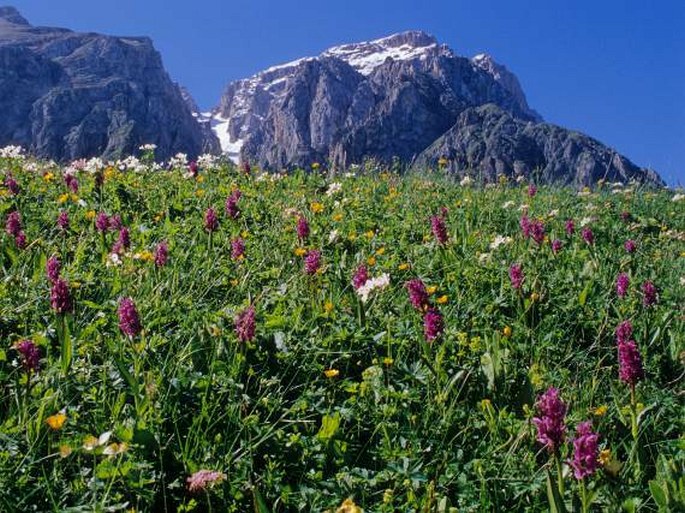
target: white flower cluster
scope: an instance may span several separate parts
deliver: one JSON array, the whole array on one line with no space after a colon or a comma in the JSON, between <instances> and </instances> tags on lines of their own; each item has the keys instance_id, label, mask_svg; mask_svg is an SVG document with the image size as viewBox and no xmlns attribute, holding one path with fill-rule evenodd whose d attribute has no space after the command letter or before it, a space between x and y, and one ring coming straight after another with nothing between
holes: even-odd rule
<instances>
[{"instance_id":1,"label":"white flower cluster","mask_svg":"<svg viewBox=\"0 0 685 513\"><path fill-rule=\"evenodd\" d=\"M460 186L464 187L469 185L473 183L473 179L469 176L467 175L463 177L460 182Z\"/></svg>"},{"instance_id":2,"label":"white flower cluster","mask_svg":"<svg viewBox=\"0 0 685 513\"><path fill-rule=\"evenodd\" d=\"M332 196L342 191L342 184L338 182L334 182L329 185L329 186L326 192L326 196Z\"/></svg>"},{"instance_id":3,"label":"white flower cluster","mask_svg":"<svg viewBox=\"0 0 685 513\"><path fill-rule=\"evenodd\" d=\"M0 158L19 158L23 157L23 148L19 146L11 145L0 148Z\"/></svg>"},{"instance_id":4,"label":"white flower cluster","mask_svg":"<svg viewBox=\"0 0 685 513\"><path fill-rule=\"evenodd\" d=\"M139 150L147 152L148 151L154 151L157 147L157 145L156 144L148 143L149 144L144 144L139 147Z\"/></svg>"},{"instance_id":5,"label":"white flower cluster","mask_svg":"<svg viewBox=\"0 0 685 513\"><path fill-rule=\"evenodd\" d=\"M218 167L221 163L221 157L209 154L203 154L198 157L197 163L199 167L205 170L212 169Z\"/></svg>"},{"instance_id":6,"label":"white flower cluster","mask_svg":"<svg viewBox=\"0 0 685 513\"><path fill-rule=\"evenodd\" d=\"M505 244L509 244L512 240L512 237L497 235L493 241L489 246L491 250L495 250L496 249L500 246Z\"/></svg>"},{"instance_id":7,"label":"white flower cluster","mask_svg":"<svg viewBox=\"0 0 685 513\"><path fill-rule=\"evenodd\" d=\"M188 164L188 159L187 154L183 153L178 153L168 161L168 167L173 169L180 168L185 168Z\"/></svg>"},{"instance_id":8,"label":"white flower cluster","mask_svg":"<svg viewBox=\"0 0 685 513\"><path fill-rule=\"evenodd\" d=\"M389 275L385 273L377 277L369 279L360 287L356 291L363 303L366 303L372 291L377 290L381 290L385 288L389 285L390 281Z\"/></svg>"}]
</instances>

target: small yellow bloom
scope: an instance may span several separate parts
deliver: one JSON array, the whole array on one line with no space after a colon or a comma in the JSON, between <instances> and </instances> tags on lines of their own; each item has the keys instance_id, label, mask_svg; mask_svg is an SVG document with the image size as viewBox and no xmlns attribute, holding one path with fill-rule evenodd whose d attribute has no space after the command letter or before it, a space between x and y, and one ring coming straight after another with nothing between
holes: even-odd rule
<instances>
[{"instance_id":1,"label":"small yellow bloom","mask_svg":"<svg viewBox=\"0 0 685 513\"><path fill-rule=\"evenodd\" d=\"M348 240L350 241L354 241L358 238L357 237L356 233L350 233L348 236Z\"/></svg>"},{"instance_id":2,"label":"small yellow bloom","mask_svg":"<svg viewBox=\"0 0 685 513\"><path fill-rule=\"evenodd\" d=\"M431 295L435 294L436 290L437 292L438 287L433 285L434 286L428 286L426 287L426 291Z\"/></svg>"},{"instance_id":3,"label":"small yellow bloom","mask_svg":"<svg viewBox=\"0 0 685 513\"><path fill-rule=\"evenodd\" d=\"M68 457L72 452L72 448L68 445L67 444L63 444L59 446L59 452L61 457L64 458Z\"/></svg>"},{"instance_id":4,"label":"small yellow bloom","mask_svg":"<svg viewBox=\"0 0 685 513\"><path fill-rule=\"evenodd\" d=\"M316 214L323 212L324 208L324 204L317 202L312 202L310 206L312 212Z\"/></svg>"},{"instance_id":5,"label":"small yellow bloom","mask_svg":"<svg viewBox=\"0 0 685 513\"><path fill-rule=\"evenodd\" d=\"M205 193L206 192L202 189L198 189L195 193L196 197L203 197Z\"/></svg>"},{"instance_id":6,"label":"small yellow bloom","mask_svg":"<svg viewBox=\"0 0 685 513\"><path fill-rule=\"evenodd\" d=\"M448 297L447 295L443 295L436 299L436 302L439 304L446 304L448 301Z\"/></svg>"},{"instance_id":7,"label":"small yellow bloom","mask_svg":"<svg viewBox=\"0 0 685 513\"><path fill-rule=\"evenodd\" d=\"M84 440L83 444L83 448L88 451L91 451L98 447L99 443L99 442L98 438L92 435L87 435Z\"/></svg>"},{"instance_id":8,"label":"small yellow bloom","mask_svg":"<svg viewBox=\"0 0 685 513\"><path fill-rule=\"evenodd\" d=\"M609 408L605 405L601 405L595 408L594 408L592 412L594 416L600 417L604 416L607 412Z\"/></svg>"},{"instance_id":9,"label":"small yellow bloom","mask_svg":"<svg viewBox=\"0 0 685 513\"><path fill-rule=\"evenodd\" d=\"M339 375L339 370L331 368L333 369L324 370L324 375L328 378L333 378Z\"/></svg>"},{"instance_id":10,"label":"small yellow bloom","mask_svg":"<svg viewBox=\"0 0 685 513\"><path fill-rule=\"evenodd\" d=\"M398 269L401 271L405 271L409 269L410 265L407 263L401 263L400 265L399 263Z\"/></svg>"},{"instance_id":11,"label":"small yellow bloom","mask_svg":"<svg viewBox=\"0 0 685 513\"><path fill-rule=\"evenodd\" d=\"M360 508L354 503L352 499L348 498L341 505L336 511L336 513L363 513L361 508Z\"/></svg>"},{"instance_id":12,"label":"small yellow bloom","mask_svg":"<svg viewBox=\"0 0 685 513\"><path fill-rule=\"evenodd\" d=\"M313 162L311 166L312 170L316 170L315 171L319 169L321 165L317 162Z\"/></svg>"},{"instance_id":13,"label":"small yellow bloom","mask_svg":"<svg viewBox=\"0 0 685 513\"><path fill-rule=\"evenodd\" d=\"M43 180L47 183L51 182L54 178L54 174L53 173L48 171L49 172L44 173L43 176Z\"/></svg>"},{"instance_id":14,"label":"small yellow bloom","mask_svg":"<svg viewBox=\"0 0 685 513\"><path fill-rule=\"evenodd\" d=\"M381 247L376 250L376 255L383 255L385 253L386 249L385 247Z\"/></svg>"},{"instance_id":15,"label":"small yellow bloom","mask_svg":"<svg viewBox=\"0 0 685 513\"><path fill-rule=\"evenodd\" d=\"M376 258L373 256L372 256L367 259L368 266L374 266L376 263Z\"/></svg>"},{"instance_id":16,"label":"small yellow bloom","mask_svg":"<svg viewBox=\"0 0 685 513\"><path fill-rule=\"evenodd\" d=\"M505 326L503 329L503 335L507 338L511 337L512 333L512 328L509 326Z\"/></svg>"},{"instance_id":17,"label":"small yellow bloom","mask_svg":"<svg viewBox=\"0 0 685 513\"><path fill-rule=\"evenodd\" d=\"M383 360L383 364L387 366L392 366L394 362L394 359L391 357L384 357Z\"/></svg>"},{"instance_id":18,"label":"small yellow bloom","mask_svg":"<svg viewBox=\"0 0 685 513\"><path fill-rule=\"evenodd\" d=\"M155 215L154 218L155 223L158 223L162 219L164 214L163 213L159 213Z\"/></svg>"},{"instance_id":19,"label":"small yellow bloom","mask_svg":"<svg viewBox=\"0 0 685 513\"><path fill-rule=\"evenodd\" d=\"M241 236L244 240L245 239L249 238L250 234L248 230L244 230L241 232Z\"/></svg>"},{"instance_id":20,"label":"small yellow bloom","mask_svg":"<svg viewBox=\"0 0 685 513\"><path fill-rule=\"evenodd\" d=\"M294 252L296 256L300 257L304 256L307 252L306 248L298 247L296 248L295 248Z\"/></svg>"},{"instance_id":21,"label":"small yellow bloom","mask_svg":"<svg viewBox=\"0 0 685 513\"><path fill-rule=\"evenodd\" d=\"M536 292L532 292L530 296L530 299L532 302L536 302L540 299L540 295Z\"/></svg>"},{"instance_id":22,"label":"small yellow bloom","mask_svg":"<svg viewBox=\"0 0 685 513\"><path fill-rule=\"evenodd\" d=\"M75 203L78 202L79 198L79 196L77 194L71 193L70 196L71 201Z\"/></svg>"},{"instance_id":23,"label":"small yellow bloom","mask_svg":"<svg viewBox=\"0 0 685 513\"><path fill-rule=\"evenodd\" d=\"M221 330L218 326L214 325L213 325L209 327L209 331L212 337L219 337L221 334Z\"/></svg>"},{"instance_id":24,"label":"small yellow bloom","mask_svg":"<svg viewBox=\"0 0 685 513\"><path fill-rule=\"evenodd\" d=\"M58 430L62 428L62 427L66 421L67 417L65 413L60 412L50 416L46 419L46 422L50 428L54 430Z\"/></svg>"},{"instance_id":25,"label":"small yellow bloom","mask_svg":"<svg viewBox=\"0 0 685 513\"><path fill-rule=\"evenodd\" d=\"M365 236L369 239L372 239L374 237L375 233L375 231L373 230L367 230L369 231L365 232Z\"/></svg>"},{"instance_id":26,"label":"small yellow bloom","mask_svg":"<svg viewBox=\"0 0 685 513\"><path fill-rule=\"evenodd\" d=\"M234 287L238 286L239 282L237 279L232 279L230 283Z\"/></svg>"},{"instance_id":27,"label":"small yellow bloom","mask_svg":"<svg viewBox=\"0 0 685 513\"><path fill-rule=\"evenodd\" d=\"M333 215L332 219L337 222L341 221L343 219L343 215L342 213L338 213L334 215Z\"/></svg>"},{"instance_id":28,"label":"small yellow bloom","mask_svg":"<svg viewBox=\"0 0 685 513\"><path fill-rule=\"evenodd\" d=\"M95 210L90 210L86 212L85 216L86 220L92 221L96 216L96 214Z\"/></svg>"},{"instance_id":29,"label":"small yellow bloom","mask_svg":"<svg viewBox=\"0 0 685 513\"><path fill-rule=\"evenodd\" d=\"M81 285L82 284L78 281L72 281L71 283L71 287L75 289L79 289Z\"/></svg>"},{"instance_id":30,"label":"small yellow bloom","mask_svg":"<svg viewBox=\"0 0 685 513\"><path fill-rule=\"evenodd\" d=\"M117 171L114 167L110 166L105 169L104 173L104 177L107 181L108 180L116 176L117 172Z\"/></svg>"},{"instance_id":31,"label":"small yellow bloom","mask_svg":"<svg viewBox=\"0 0 685 513\"><path fill-rule=\"evenodd\" d=\"M68 200L69 196L67 193L63 193L65 194L61 194L57 199L57 202L61 204L66 202Z\"/></svg>"},{"instance_id":32,"label":"small yellow bloom","mask_svg":"<svg viewBox=\"0 0 685 513\"><path fill-rule=\"evenodd\" d=\"M128 445L125 443L120 444L115 442L110 444L103 450L103 454L110 456L117 455L123 453L128 449Z\"/></svg>"},{"instance_id":33,"label":"small yellow bloom","mask_svg":"<svg viewBox=\"0 0 685 513\"><path fill-rule=\"evenodd\" d=\"M196 182L199 183L203 183L204 181L204 176L202 175L198 175L196 178Z\"/></svg>"},{"instance_id":34,"label":"small yellow bloom","mask_svg":"<svg viewBox=\"0 0 685 513\"><path fill-rule=\"evenodd\" d=\"M602 467L606 466L612 459L611 450L609 449L604 449L602 451L601 449L598 459L598 461Z\"/></svg>"},{"instance_id":35,"label":"small yellow bloom","mask_svg":"<svg viewBox=\"0 0 685 513\"><path fill-rule=\"evenodd\" d=\"M324 309L325 313L329 314L333 311L334 307L333 303L331 301L327 301L324 305Z\"/></svg>"}]
</instances>

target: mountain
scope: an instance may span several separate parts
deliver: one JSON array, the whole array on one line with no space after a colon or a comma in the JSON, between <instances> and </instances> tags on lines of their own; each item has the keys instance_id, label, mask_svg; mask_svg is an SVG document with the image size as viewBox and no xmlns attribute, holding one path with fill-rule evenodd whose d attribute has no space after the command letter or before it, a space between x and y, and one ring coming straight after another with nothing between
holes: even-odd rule
<instances>
[{"instance_id":1,"label":"mountain","mask_svg":"<svg viewBox=\"0 0 685 513\"><path fill-rule=\"evenodd\" d=\"M640 168L601 143L582 134L542 122L542 117L528 105L523 89L515 75L487 54L479 54L471 59L463 57L424 32L409 31L373 41L332 47L316 57L307 57L269 68L251 77L228 84L216 108L203 116L210 121L224 151L232 158L252 161L269 170L309 165L314 162L329 162L332 167L341 168L372 158L386 163L398 158L404 164L419 163L433 167L442 156L451 160L450 168L459 173L470 172L492 179L493 173L539 175L553 181L574 184L588 184L603 178L610 180L633 179L650 183L663 183L655 172Z\"/></svg>"},{"instance_id":2,"label":"mountain","mask_svg":"<svg viewBox=\"0 0 685 513\"><path fill-rule=\"evenodd\" d=\"M110 158L137 153L140 145L151 142L157 145L157 157L165 159L180 151L195 156L205 151L218 151L219 143L215 136L194 117L185 100L181 89L171 81L150 39L145 37L116 37L90 33L77 33L63 28L33 27L14 7L0 7L0 112L0 146L11 144L24 146L36 155L61 160L95 156Z\"/></svg>"}]
</instances>

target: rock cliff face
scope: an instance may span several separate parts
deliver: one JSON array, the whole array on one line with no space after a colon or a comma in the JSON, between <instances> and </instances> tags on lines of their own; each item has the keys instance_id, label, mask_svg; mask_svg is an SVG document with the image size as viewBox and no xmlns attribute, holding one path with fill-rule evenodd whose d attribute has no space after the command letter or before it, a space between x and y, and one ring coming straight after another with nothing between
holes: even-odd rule
<instances>
[{"instance_id":1,"label":"rock cliff face","mask_svg":"<svg viewBox=\"0 0 685 513\"><path fill-rule=\"evenodd\" d=\"M163 67L160 56L147 37L113 37L90 33L77 33L64 29L31 26L13 7L0 7L0 111L4 113L0 121L0 146L15 144L24 146L36 155L61 160L95 156L110 158L137 153L140 145L146 143L157 144L157 157L166 158L178 152L184 152L194 156L206 150L218 150L218 140L199 124L184 101L181 91L170 79Z\"/></svg>"},{"instance_id":2,"label":"rock cliff face","mask_svg":"<svg viewBox=\"0 0 685 513\"><path fill-rule=\"evenodd\" d=\"M641 169L602 144L581 134L543 123L540 115L529 106L520 84L514 74L484 53L469 59L459 56L427 34L414 30L374 41L330 48L317 57L309 57L267 69L252 77L229 84L212 116L214 128L225 152L232 158L252 161L267 169L279 169L325 161L340 168L372 158L388 162L395 158L407 164L415 161L432 166L440 156L450 156L454 171L478 170L484 179L489 179L498 173L536 175L554 181L583 184L603 178L638 179L647 182L661 183L656 173ZM468 134L468 144L460 139Z\"/></svg>"},{"instance_id":3,"label":"rock cliff face","mask_svg":"<svg viewBox=\"0 0 685 513\"><path fill-rule=\"evenodd\" d=\"M516 118L493 104L470 108L461 113L452 127L421 153L414 163L414 169L423 169L428 166L435 167L441 158L446 159L448 168L455 173L469 175L493 182L498 175L534 177L536 181L576 185L587 185L603 179L613 182L627 182L631 180L654 184L662 184L661 179L655 172L640 168L624 157L584 134L547 123L526 122Z\"/></svg>"}]
</instances>

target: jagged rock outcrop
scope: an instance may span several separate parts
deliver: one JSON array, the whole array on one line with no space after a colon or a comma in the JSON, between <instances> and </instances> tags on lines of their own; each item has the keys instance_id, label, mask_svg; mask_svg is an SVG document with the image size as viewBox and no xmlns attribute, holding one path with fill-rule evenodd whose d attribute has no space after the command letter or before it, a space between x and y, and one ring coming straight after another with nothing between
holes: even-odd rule
<instances>
[{"instance_id":1,"label":"jagged rock outcrop","mask_svg":"<svg viewBox=\"0 0 685 513\"><path fill-rule=\"evenodd\" d=\"M191 113L179 89L170 79L163 67L160 55L147 37L115 37L89 33L77 33L66 29L31 26L13 7L0 7L0 113L0 146L11 144L22 145L38 156L62 160L96 156L111 158L137 153L140 145L146 143L157 144L157 157L166 158L178 152L183 152L193 156L208 150L219 150L218 141L211 131L203 128Z\"/></svg>"},{"instance_id":2,"label":"jagged rock outcrop","mask_svg":"<svg viewBox=\"0 0 685 513\"><path fill-rule=\"evenodd\" d=\"M252 77L229 84L213 114L213 125L225 153L235 160L241 158L274 170L325 161L337 169L371 158L387 162L396 158L405 164L434 165L440 156L449 156L454 171L474 170L486 180L499 173L532 175L558 182L584 184L603 178L619 180L635 179L654 184L662 183L657 174L640 168L592 138L542 122L542 117L528 105L524 92L516 76L485 53L469 59L460 56L428 34L412 31L369 42L334 47L315 57L308 57L270 68Z\"/></svg>"},{"instance_id":3,"label":"jagged rock outcrop","mask_svg":"<svg viewBox=\"0 0 685 513\"><path fill-rule=\"evenodd\" d=\"M558 183L578 186L591 184L603 179L613 182L627 182L631 180L653 184L664 184L654 171L640 168L618 153L584 134L547 123L527 122L514 117L494 104L466 109L459 116L455 124L424 151L413 164L415 169L437 166L440 159L446 159L448 169L454 173L465 174L487 181L494 181L498 175L534 177L536 181L547 183Z\"/></svg>"}]
</instances>

